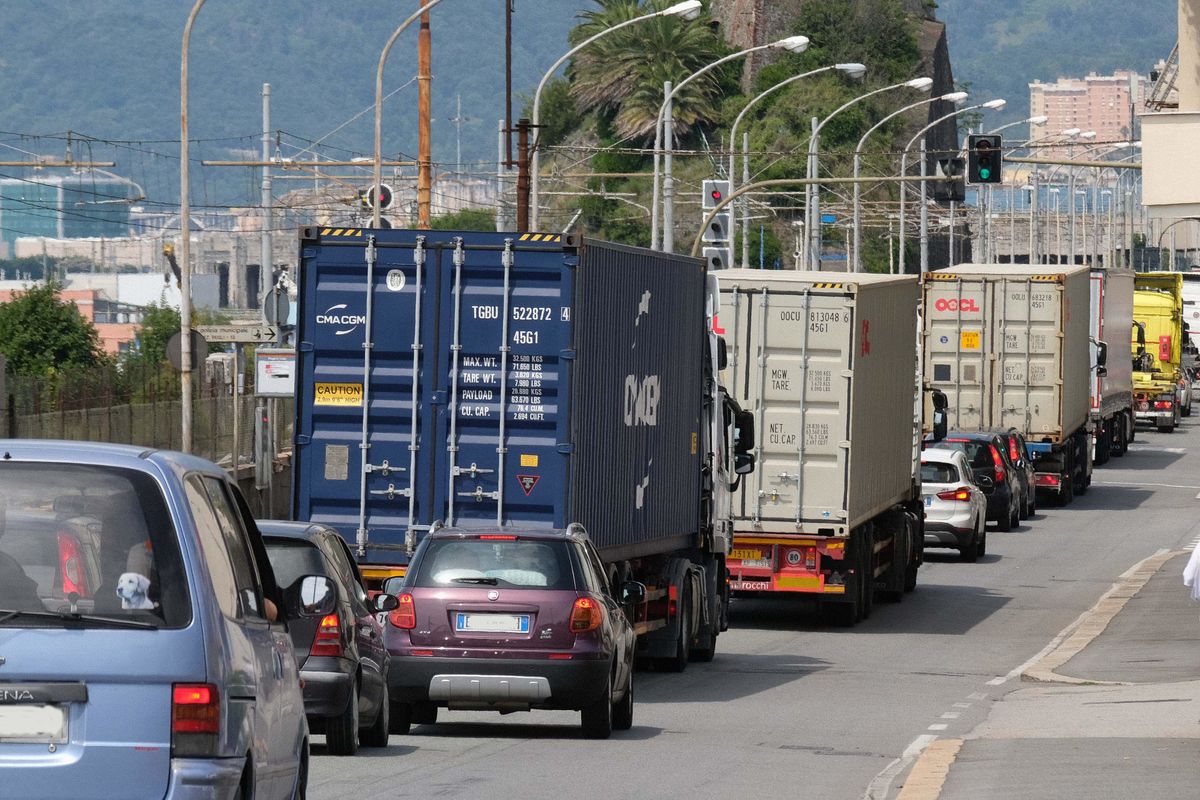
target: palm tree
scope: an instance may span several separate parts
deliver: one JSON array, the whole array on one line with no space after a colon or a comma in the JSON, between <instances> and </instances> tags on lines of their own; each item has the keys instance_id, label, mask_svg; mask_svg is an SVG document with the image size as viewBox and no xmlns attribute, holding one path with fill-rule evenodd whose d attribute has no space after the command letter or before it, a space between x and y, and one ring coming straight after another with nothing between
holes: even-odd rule
<instances>
[{"instance_id":1,"label":"palm tree","mask_svg":"<svg viewBox=\"0 0 1200 800\"><path fill-rule=\"evenodd\" d=\"M673 17L660 17L623 29L601 39L575 56L571 71L571 94L581 110L612 114L614 131L621 137L647 138L653 134L656 115L663 99L663 81L670 80L677 82L721 57L725 52L723 44L706 17L689 22ZM691 82L674 100L674 119L677 133L682 133L696 123L715 120L721 88L720 75L711 73ZM582 14L584 21L571 32L570 41L577 43L602 30L666 4L658 0L645 7L637 0L598 0L600 9Z\"/></svg>"}]
</instances>

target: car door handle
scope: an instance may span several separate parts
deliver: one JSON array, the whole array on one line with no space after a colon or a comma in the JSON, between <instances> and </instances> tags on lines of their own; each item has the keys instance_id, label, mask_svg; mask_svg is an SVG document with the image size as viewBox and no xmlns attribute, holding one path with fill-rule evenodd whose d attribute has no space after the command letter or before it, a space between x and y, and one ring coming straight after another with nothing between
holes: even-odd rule
<instances>
[{"instance_id":1,"label":"car door handle","mask_svg":"<svg viewBox=\"0 0 1200 800\"><path fill-rule=\"evenodd\" d=\"M283 675L283 660L278 650L274 650L274 673L276 679L282 679Z\"/></svg>"}]
</instances>

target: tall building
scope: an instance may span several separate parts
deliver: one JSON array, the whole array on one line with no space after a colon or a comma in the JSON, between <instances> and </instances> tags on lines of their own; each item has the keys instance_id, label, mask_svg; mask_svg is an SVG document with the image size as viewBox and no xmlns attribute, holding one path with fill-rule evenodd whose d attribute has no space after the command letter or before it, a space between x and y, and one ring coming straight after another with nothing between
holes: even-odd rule
<instances>
[{"instance_id":1,"label":"tall building","mask_svg":"<svg viewBox=\"0 0 1200 800\"><path fill-rule=\"evenodd\" d=\"M1134 116L1142 107L1150 88L1149 80L1145 76L1126 70L1119 70L1112 75L1100 76L1093 73L1084 78L1061 78L1053 83L1036 82L1029 84L1030 96L1030 116L1047 116L1048 122L1034 127L1031 133L1032 138L1048 137L1071 128L1096 132L1095 142L1111 142L1128 140L1135 136Z\"/></svg>"}]
</instances>

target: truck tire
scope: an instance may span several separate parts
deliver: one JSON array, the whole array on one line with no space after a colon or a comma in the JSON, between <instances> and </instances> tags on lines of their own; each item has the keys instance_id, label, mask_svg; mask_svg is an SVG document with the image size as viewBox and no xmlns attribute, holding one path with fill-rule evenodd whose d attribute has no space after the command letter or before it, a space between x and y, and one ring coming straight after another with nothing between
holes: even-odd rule
<instances>
[{"instance_id":1,"label":"truck tire","mask_svg":"<svg viewBox=\"0 0 1200 800\"><path fill-rule=\"evenodd\" d=\"M911 560L911 530L908 523L907 515L902 515L897 519L898 527L893 533L892 564L887 574L888 588L879 592L880 600L891 603L900 603L903 599L905 578L908 564Z\"/></svg>"},{"instance_id":2,"label":"truck tire","mask_svg":"<svg viewBox=\"0 0 1200 800\"><path fill-rule=\"evenodd\" d=\"M873 526L867 526L859 537L859 565L858 569L860 594L859 615L859 620L865 620L869 618L872 612L874 604L874 535Z\"/></svg>"},{"instance_id":3,"label":"truck tire","mask_svg":"<svg viewBox=\"0 0 1200 800\"><path fill-rule=\"evenodd\" d=\"M1113 457L1122 457L1128 451L1128 439L1127 428L1124 413L1114 416L1114 424L1115 428L1111 453Z\"/></svg>"},{"instance_id":4,"label":"truck tire","mask_svg":"<svg viewBox=\"0 0 1200 800\"><path fill-rule=\"evenodd\" d=\"M1056 497L1056 505L1060 507L1064 507L1070 504L1074 498L1074 489L1072 479L1068 476L1060 476L1060 490Z\"/></svg>"},{"instance_id":5,"label":"truck tire","mask_svg":"<svg viewBox=\"0 0 1200 800\"><path fill-rule=\"evenodd\" d=\"M1127 433L1127 444L1134 442L1136 439L1136 423L1131 410L1127 415L1127 425L1126 429Z\"/></svg>"},{"instance_id":6,"label":"truck tire","mask_svg":"<svg viewBox=\"0 0 1200 800\"><path fill-rule=\"evenodd\" d=\"M676 643L676 655L655 659L655 666L660 671L680 673L685 671L690 658L691 650L691 598L690 583L685 572L685 578L680 591L679 614L679 637Z\"/></svg>"},{"instance_id":7,"label":"truck tire","mask_svg":"<svg viewBox=\"0 0 1200 800\"><path fill-rule=\"evenodd\" d=\"M915 591L918 581L918 574L920 566L923 561L923 549L924 545L923 534L923 527L920 520L908 515L908 522L911 532L910 545L913 555L906 567L903 588L905 592Z\"/></svg>"},{"instance_id":8,"label":"truck tire","mask_svg":"<svg viewBox=\"0 0 1200 800\"><path fill-rule=\"evenodd\" d=\"M1100 431L1096 437L1095 454L1093 461L1094 465L1101 465L1107 462L1110 458L1113 445L1114 432L1112 431L1113 422L1109 421L1103 424Z\"/></svg>"}]
</instances>

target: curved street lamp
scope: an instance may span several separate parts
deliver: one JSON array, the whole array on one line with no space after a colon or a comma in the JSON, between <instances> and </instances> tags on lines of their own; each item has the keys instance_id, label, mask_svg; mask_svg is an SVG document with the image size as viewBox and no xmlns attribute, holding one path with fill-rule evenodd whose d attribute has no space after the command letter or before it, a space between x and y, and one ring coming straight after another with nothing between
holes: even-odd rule
<instances>
[{"instance_id":1,"label":"curved street lamp","mask_svg":"<svg viewBox=\"0 0 1200 800\"><path fill-rule=\"evenodd\" d=\"M876 89L858 96L844 103L819 122L814 125L808 144L807 178L811 180L816 178L818 171L818 145L820 132L827 123L840 113L855 104L878 94L904 88L910 88L927 93L933 85L933 78L920 77L914 79ZM809 241L809 258L810 268L814 270L819 269L821 233L819 202L819 185L813 184L808 187L805 217L808 227Z\"/></svg>"},{"instance_id":2,"label":"curved street lamp","mask_svg":"<svg viewBox=\"0 0 1200 800\"><path fill-rule=\"evenodd\" d=\"M780 49L792 53L800 53L807 49L810 40L806 36L798 35L789 37L767 44L747 48L728 55L701 68L673 86L668 81L664 85L664 100L657 115L654 155L654 179L652 191L652 219L651 248L672 252L673 248L673 201L674 187L672 169L673 126L665 120L673 118L672 102L676 94L689 83L719 66L752 53L769 49ZM662 211L663 221L662 246L658 246L659 151L663 150Z\"/></svg>"},{"instance_id":3,"label":"curved street lamp","mask_svg":"<svg viewBox=\"0 0 1200 800\"><path fill-rule=\"evenodd\" d=\"M180 360L181 386L181 451L191 453L193 442L192 365L192 341L190 281L191 275L190 248L190 193L188 119L188 63L190 36L194 22L205 0L196 0L186 21L181 44L180 110L180 286L181 356Z\"/></svg>"},{"instance_id":4,"label":"curved street lamp","mask_svg":"<svg viewBox=\"0 0 1200 800\"><path fill-rule=\"evenodd\" d=\"M862 152L867 139L870 135L892 119L911 110L940 100L957 104L968 98L968 93L963 91L955 91L937 97L927 98L905 106L885 116L863 134L856 146L853 159L853 177L858 178L860 174ZM856 182L853 187L853 242L852 267L855 272L861 271L861 258L860 254L861 238L861 185Z\"/></svg>"},{"instance_id":5,"label":"curved street lamp","mask_svg":"<svg viewBox=\"0 0 1200 800\"><path fill-rule=\"evenodd\" d=\"M700 14L702 7L700 0L685 0L664 9L629 19L598 32L571 49L552 64L542 77L536 89L533 103L532 122L535 131L540 132L540 106L541 96L546 84L558 69L574 55L604 36L639 22L660 17L677 16L686 21L695 20ZM540 226L540 155L536 137L530 167L530 228L536 232ZM535 135L540 139L540 133Z\"/></svg>"}]
</instances>

